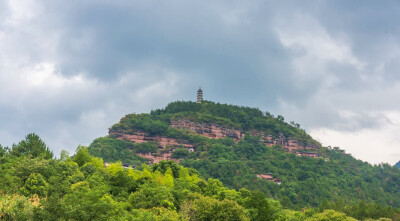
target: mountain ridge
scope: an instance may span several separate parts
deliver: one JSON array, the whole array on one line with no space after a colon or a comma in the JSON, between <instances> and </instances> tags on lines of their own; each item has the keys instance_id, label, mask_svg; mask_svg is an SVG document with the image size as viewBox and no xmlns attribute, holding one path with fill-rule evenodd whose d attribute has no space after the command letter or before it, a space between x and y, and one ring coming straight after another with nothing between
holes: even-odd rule
<instances>
[{"instance_id":1,"label":"mountain ridge","mask_svg":"<svg viewBox=\"0 0 400 221\"><path fill-rule=\"evenodd\" d=\"M89 147L90 154L104 158L107 161L120 161L139 166L142 162L155 163L164 160L173 160L184 166L196 169L206 178L217 178L229 187L236 189L245 188L261 191L271 198L281 200L287 208L299 208L308 205L319 206L324 199L338 201L343 200L351 202L362 200L369 202L376 202L382 205L399 206L400 184L395 180L400 180L400 173L386 166L374 166L356 159L339 148L326 148L316 141L295 123L285 123L283 116L274 116L259 109L204 101L200 103L178 101L168 104L164 109L156 109L147 114L128 114L110 128L108 136L96 139Z\"/></svg>"}]
</instances>

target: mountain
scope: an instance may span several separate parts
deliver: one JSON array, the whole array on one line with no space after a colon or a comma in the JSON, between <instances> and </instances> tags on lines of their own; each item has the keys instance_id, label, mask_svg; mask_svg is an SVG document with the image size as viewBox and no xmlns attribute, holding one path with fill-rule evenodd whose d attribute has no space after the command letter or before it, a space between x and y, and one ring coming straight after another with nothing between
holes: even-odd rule
<instances>
[{"instance_id":1,"label":"mountain","mask_svg":"<svg viewBox=\"0 0 400 221\"><path fill-rule=\"evenodd\" d=\"M221 180L224 185L237 190L244 188L261 191L269 197L280 201L285 208L299 209L308 205L315 206L327 206L331 201L331 207L360 202L375 203L380 206L400 207L400 171L387 165L374 166L356 159L339 148L324 148L294 122L286 123L283 116L274 116L259 109L204 101L200 103L177 101L169 104L164 108L141 114L128 114L110 128L108 136L96 139L89 147L89 153L110 162L119 161L129 165L138 166L144 163L152 164L165 160L173 160L184 166L196 169L204 178L215 178Z\"/></svg>"},{"instance_id":2,"label":"mountain","mask_svg":"<svg viewBox=\"0 0 400 221\"><path fill-rule=\"evenodd\" d=\"M395 163L395 167L396 167L400 168L400 160L396 165Z\"/></svg>"}]
</instances>

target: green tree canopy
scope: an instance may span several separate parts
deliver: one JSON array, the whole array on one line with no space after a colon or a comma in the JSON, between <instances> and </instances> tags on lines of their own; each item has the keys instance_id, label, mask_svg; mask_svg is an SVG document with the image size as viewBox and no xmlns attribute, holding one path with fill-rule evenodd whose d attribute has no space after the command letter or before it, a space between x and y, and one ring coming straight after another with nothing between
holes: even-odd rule
<instances>
[{"instance_id":1,"label":"green tree canopy","mask_svg":"<svg viewBox=\"0 0 400 221\"><path fill-rule=\"evenodd\" d=\"M24 140L20 141L19 143L12 146L11 153L12 154L16 156L28 155L32 157L37 157L42 156L47 159L49 159L53 157L53 153L49 149L45 143L41 140L39 136L34 133L31 133L26 136Z\"/></svg>"}]
</instances>

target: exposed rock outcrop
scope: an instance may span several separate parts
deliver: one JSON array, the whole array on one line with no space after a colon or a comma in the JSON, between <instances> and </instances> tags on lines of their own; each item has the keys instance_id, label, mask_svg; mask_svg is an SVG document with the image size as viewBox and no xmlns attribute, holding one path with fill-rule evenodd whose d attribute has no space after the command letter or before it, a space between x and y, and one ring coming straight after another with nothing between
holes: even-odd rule
<instances>
[{"instance_id":1,"label":"exposed rock outcrop","mask_svg":"<svg viewBox=\"0 0 400 221\"><path fill-rule=\"evenodd\" d=\"M296 152L299 150L315 150L319 149L318 145L312 144L307 144L305 145L300 143L298 140L294 139L287 138L282 134L281 134L276 138L275 138L271 135L264 133L266 132L255 131L251 131L250 134L252 136L256 136L260 137L260 141L265 143L268 146L270 146L278 144L280 145L288 151L291 152Z\"/></svg>"},{"instance_id":2,"label":"exposed rock outcrop","mask_svg":"<svg viewBox=\"0 0 400 221\"><path fill-rule=\"evenodd\" d=\"M157 163L163 160L174 160L175 162L179 162L179 159L175 159L171 158L173 150L181 146L185 147L193 151L194 151L194 146L190 144L180 143L175 139L159 136L151 136L147 133L143 132L136 132L133 134L128 134L117 132L110 132L116 139L123 140L127 140L135 143L154 142L158 144L160 149L161 149L160 153L136 153L141 157L147 159L151 163Z\"/></svg>"},{"instance_id":3,"label":"exposed rock outcrop","mask_svg":"<svg viewBox=\"0 0 400 221\"><path fill-rule=\"evenodd\" d=\"M132 141L130 142L136 143L140 143L147 142L151 141L159 144L159 146L163 148L163 149L169 147L177 147L181 145L188 148L193 148L193 145L189 144L182 143L178 143L176 139L159 136L151 136L147 133L137 131L139 132L134 132L134 134L128 134L117 132L110 132L116 139L125 140Z\"/></svg>"},{"instance_id":4,"label":"exposed rock outcrop","mask_svg":"<svg viewBox=\"0 0 400 221\"><path fill-rule=\"evenodd\" d=\"M220 125L214 124L210 124L198 123L191 121L183 119L179 120L175 120L171 122L170 126L175 128L182 129L188 129L203 136L210 138L219 139L226 137L228 137L233 138L235 142L237 142L242 138L244 137L244 132L234 129L230 129Z\"/></svg>"},{"instance_id":5,"label":"exposed rock outcrop","mask_svg":"<svg viewBox=\"0 0 400 221\"><path fill-rule=\"evenodd\" d=\"M147 132L136 131L130 134L120 132L110 131L109 133L117 139L130 141L134 143L153 142L157 143L162 150L161 153L138 153L138 155L148 160L152 163L157 163L162 160L170 160L173 150L179 147L184 147L190 149L191 153L195 148L193 144L179 142L175 139L161 136L150 136ZM220 125L214 124L198 123L185 119L171 121L170 127L181 129L187 129L205 137L212 139L219 139L227 137L231 138L236 142L245 137L245 132L237 129L228 128ZM261 142L265 143L268 146L279 144L287 151L294 152L299 156L318 157L318 153L308 151L312 150L316 150L320 147L316 145L305 145L294 139L288 139L282 134L277 137L277 138L264 132L256 131L249 131L250 135L259 137ZM177 163L180 160L174 159Z\"/></svg>"},{"instance_id":6,"label":"exposed rock outcrop","mask_svg":"<svg viewBox=\"0 0 400 221\"><path fill-rule=\"evenodd\" d=\"M281 179L274 178L272 174L270 173L266 173L268 174L259 174L255 175L257 176L257 178L265 179L269 181L273 181L275 183L279 185L283 182L282 181Z\"/></svg>"},{"instance_id":7,"label":"exposed rock outcrop","mask_svg":"<svg viewBox=\"0 0 400 221\"><path fill-rule=\"evenodd\" d=\"M163 153L159 155L157 155L150 153L138 153L139 156L143 158L148 159L151 164L160 162L162 160L173 160L178 163L179 163L179 159L177 159L171 158L172 152L171 150L171 152Z\"/></svg>"}]
</instances>

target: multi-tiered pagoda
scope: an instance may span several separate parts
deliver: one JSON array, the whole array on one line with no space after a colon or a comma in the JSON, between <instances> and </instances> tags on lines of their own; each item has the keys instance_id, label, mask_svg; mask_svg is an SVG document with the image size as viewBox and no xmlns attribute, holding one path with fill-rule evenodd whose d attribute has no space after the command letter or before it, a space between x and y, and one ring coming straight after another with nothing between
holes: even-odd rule
<instances>
[{"instance_id":1,"label":"multi-tiered pagoda","mask_svg":"<svg viewBox=\"0 0 400 221\"><path fill-rule=\"evenodd\" d=\"M203 100L203 92L200 87L199 90L197 92L197 103L201 103Z\"/></svg>"}]
</instances>

